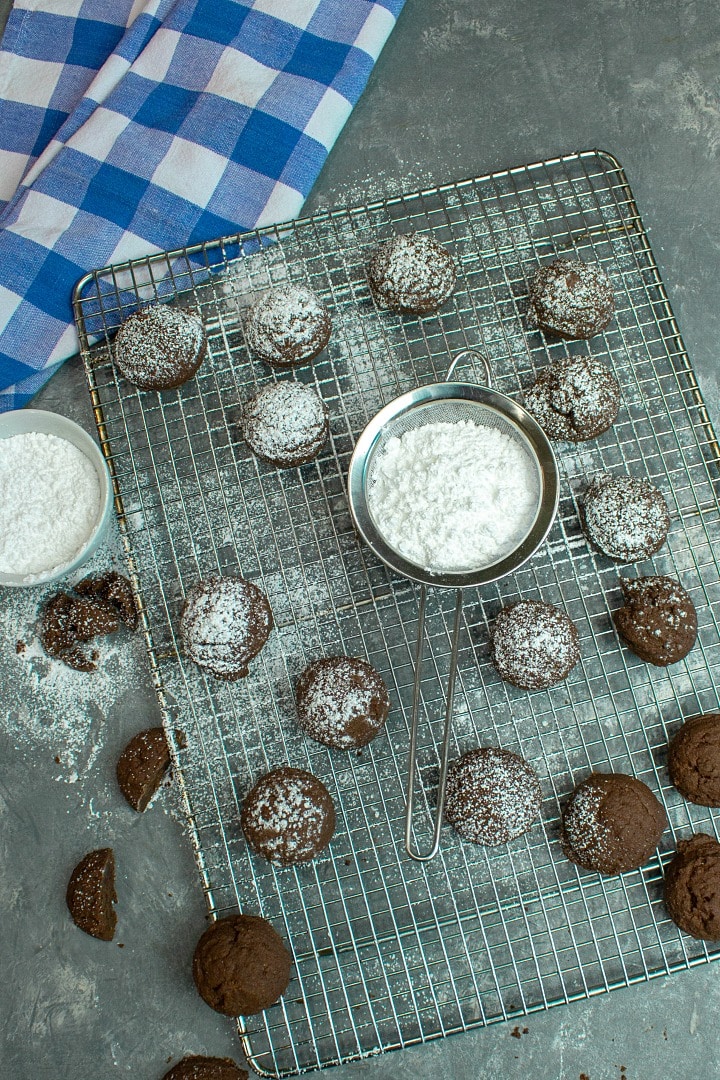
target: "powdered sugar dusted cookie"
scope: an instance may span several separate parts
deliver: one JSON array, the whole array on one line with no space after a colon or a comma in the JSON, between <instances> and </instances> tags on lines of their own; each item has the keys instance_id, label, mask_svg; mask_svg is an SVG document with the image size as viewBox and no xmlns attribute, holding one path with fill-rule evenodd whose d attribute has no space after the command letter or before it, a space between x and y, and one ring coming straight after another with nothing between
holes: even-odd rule
<instances>
[{"instance_id":1,"label":"powdered sugar dusted cookie","mask_svg":"<svg viewBox=\"0 0 720 1080\"><path fill-rule=\"evenodd\" d=\"M288 766L283 766L272 770L259 779L244 799L241 816L241 826L251 848L271 862L286 866L311 860L327 846L334 832L336 817L333 801L325 785L310 772Z\"/></svg>"},{"instance_id":2,"label":"powdered sugar dusted cookie","mask_svg":"<svg viewBox=\"0 0 720 1080\"><path fill-rule=\"evenodd\" d=\"M174 388L188 381L198 370L206 354L206 338L202 320L198 314L165 304L157 304L134 312L121 326L116 336L114 346L114 362L119 371L132 383L142 389L159 390Z\"/></svg>"},{"instance_id":3,"label":"powdered sugar dusted cookie","mask_svg":"<svg viewBox=\"0 0 720 1080\"><path fill-rule=\"evenodd\" d=\"M592 357L561 358L541 371L533 385L524 392L525 406L551 439L578 442L594 438L611 427L617 415L620 398L619 386L615 377L601 361Z\"/></svg>"},{"instance_id":4,"label":"powdered sugar dusted cookie","mask_svg":"<svg viewBox=\"0 0 720 1080\"><path fill-rule=\"evenodd\" d=\"M248 675L248 663L261 651L273 627L272 613L265 594L254 584L240 577L227 577L213 576L198 583L189 591L181 614L179 632L185 652L190 659L219 678L231 681Z\"/></svg>"},{"instance_id":5,"label":"powdered sugar dusted cookie","mask_svg":"<svg viewBox=\"0 0 720 1080\"><path fill-rule=\"evenodd\" d=\"M552 331L568 339L588 339L603 330L611 320L615 307L612 286L608 275L599 264L586 263L576 259L559 258L553 262L540 267L536 272L530 286L529 318L540 328Z\"/></svg>"},{"instance_id":6,"label":"powdered sugar dusted cookie","mask_svg":"<svg viewBox=\"0 0 720 1080\"><path fill-rule=\"evenodd\" d=\"M331 322L329 311L322 301L311 289L299 284L288 284L274 288L259 299L250 309L245 325L246 336L250 350L257 357L275 366L287 367L310 361L325 348L330 338Z\"/></svg>"},{"instance_id":7,"label":"powdered sugar dusted cookie","mask_svg":"<svg viewBox=\"0 0 720 1080\"><path fill-rule=\"evenodd\" d=\"M697 614L691 598L679 582L664 576L649 576L636 579L620 579L625 605L613 613L613 619L619 634L631 650L642 659L657 666L666 666L677 662L685 657L695 644L697 633Z\"/></svg>"},{"instance_id":8,"label":"powdered sugar dusted cookie","mask_svg":"<svg viewBox=\"0 0 720 1080\"><path fill-rule=\"evenodd\" d=\"M464 839L487 846L498 846L518 837L527 831L540 813L541 791L537 774L525 760L514 753L495 747L481 747L466 753L450 765L447 778L445 816Z\"/></svg>"},{"instance_id":9,"label":"powdered sugar dusted cookie","mask_svg":"<svg viewBox=\"0 0 720 1080\"><path fill-rule=\"evenodd\" d=\"M327 408L314 389L294 381L285 381L266 386L244 404L242 426L244 439L258 457L280 468L296 467L308 463L316 457L327 440L329 429Z\"/></svg>"},{"instance_id":10,"label":"powdered sugar dusted cookie","mask_svg":"<svg viewBox=\"0 0 720 1080\"><path fill-rule=\"evenodd\" d=\"M498 615L492 632L491 655L496 668L503 679L522 689L535 690L548 688L565 679L580 658L577 629L567 614L552 605L534 600L523 600L502 609Z\"/></svg>"},{"instance_id":11,"label":"powdered sugar dusted cookie","mask_svg":"<svg viewBox=\"0 0 720 1080\"><path fill-rule=\"evenodd\" d=\"M605 554L619 561L633 561L648 557L656 552L665 542L670 525L669 512L662 493L648 480L627 475L615 475L604 473L595 478L586 490L581 510L581 521L585 534L592 544Z\"/></svg>"},{"instance_id":12,"label":"powdered sugar dusted cookie","mask_svg":"<svg viewBox=\"0 0 720 1080\"><path fill-rule=\"evenodd\" d=\"M380 244L370 258L367 271L370 288L379 307L412 314L425 314L437 310L450 296L455 286L456 278L455 262L449 252L429 236L419 233L396 236Z\"/></svg>"},{"instance_id":13,"label":"powdered sugar dusted cookie","mask_svg":"<svg viewBox=\"0 0 720 1080\"><path fill-rule=\"evenodd\" d=\"M381 677L367 661L357 657L336 656L322 658L313 662L302 673L296 686L296 702L299 722L306 734L327 746L340 749L351 749L366 745L382 730L387 719L390 703L386 687Z\"/></svg>"}]
</instances>

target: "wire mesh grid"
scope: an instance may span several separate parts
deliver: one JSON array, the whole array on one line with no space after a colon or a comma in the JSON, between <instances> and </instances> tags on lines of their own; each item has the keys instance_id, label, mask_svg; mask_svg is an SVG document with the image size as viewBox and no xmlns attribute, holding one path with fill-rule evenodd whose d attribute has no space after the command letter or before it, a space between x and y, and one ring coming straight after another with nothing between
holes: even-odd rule
<instances>
[{"instance_id":1,"label":"wire mesh grid","mask_svg":"<svg viewBox=\"0 0 720 1080\"><path fill-rule=\"evenodd\" d=\"M211 913L251 910L269 919L290 944L295 962L293 981L278 1005L238 1023L245 1051L259 1073L288 1075L426 1040L612 989L719 957L720 948L682 936L662 906L662 864L690 831L717 831L718 812L687 804L668 782L666 744L685 717L717 708L719 578L718 449L630 189L618 161L603 152L587 151L361 207L329 212L285 226L100 270L78 285L75 310L99 432L114 477L118 513L142 612L151 661ZM343 486L354 439L381 405L411 387L443 378L453 354L472 346L489 356L497 389L516 396L552 358L593 353L616 371L623 397L614 428L590 444L558 446L562 485L559 513L546 545L515 576L467 594L456 691L454 755L479 744L514 749L536 766L544 789L542 820L507 848L487 849L463 842L446 826L438 858L425 866L410 861L403 848L404 788L418 598L413 584L393 576L362 547L351 527ZM667 806L670 823L659 852L642 870L611 878L580 872L563 858L558 841L559 808L571 789L593 768L628 772L647 782ZM185 589L211 572L240 573L262 585L272 604L276 628L246 680L227 685L205 675L181 656L175 631ZM327 784L336 802L339 823L331 847L310 864L282 870L249 853L238 822L243 795L262 772L284 762L309 769ZM310 659L340 653L366 657L387 681L393 705L386 732L358 754L329 750L302 735L295 721L294 682ZM164 394L138 392L115 375L111 350L113 331L139 302L157 297L199 309L208 331L209 355L195 380ZM667 545L650 561L623 568L588 548L578 522L578 497L590 475L607 469L647 476L663 490L674 518ZM582 658L565 684L529 694L501 682L489 659L489 629L500 606L524 596L562 605L578 626ZM238 420L243 399L277 376L315 384L331 411L331 440L317 460L299 469L278 470L255 459L241 438ZM453 252L460 270L456 293L438 315L417 319L375 310L363 271L371 248L397 230L428 232ZM696 603L699 641L685 660L669 669L651 668L618 644L610 614L620 603L619 576L652 572L678 576ZM610 328L589 342L552 341L528 325L528 281L540 260L568 252L600 263L612 278L618 310ZM326 300L334 317L330 347L311 365L278 376L248 355L243 333L243 309L269 286L290 280L306 283ZM419 757L425 811L432 814L454 596L438 589L429 595ZM482 373L457 372L469 382Z\"/></svg>"}]
</instances>

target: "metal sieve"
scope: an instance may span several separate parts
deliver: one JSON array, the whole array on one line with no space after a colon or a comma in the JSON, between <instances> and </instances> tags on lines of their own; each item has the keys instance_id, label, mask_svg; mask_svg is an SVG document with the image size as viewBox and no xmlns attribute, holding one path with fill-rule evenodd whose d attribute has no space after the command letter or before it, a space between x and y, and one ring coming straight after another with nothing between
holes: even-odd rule
<instances>
[{"instance_id":1,"label":"metal sieve","mask_svg":"<svg viewBox=\"0 0 720 1080\"><path fill-rule=\"evenodd\" d=\"M393 571L420 584L417 640L414 661L414 680L411 713L405 831L405 847L410 858L426 862L437 854L443 818L464 588L489 584L515 571L533 555L546 538L558 510L559 478L555 454L542 429L527 411L509 397L490 388L491 374L487 359L475 350L464 350L453 359L444 382L419 387L391 401L368 424L357 441L348 469L348 502L354 526L369 548ZM461 570L434 569L413 563L388 542L368 505L368 497L379 462L390 440L426 424L469 421L480 426L497 428L520 445L537 480L537 503L534 518L521 542L491 563ZM423 854L413 845L413 821L420 694L425 634L425 613L428 586L457 590L445 704L445 714L432 847ZM488 386L450 381L460 362L478 360L483 364Z\"/></svg>"}]
</instances>

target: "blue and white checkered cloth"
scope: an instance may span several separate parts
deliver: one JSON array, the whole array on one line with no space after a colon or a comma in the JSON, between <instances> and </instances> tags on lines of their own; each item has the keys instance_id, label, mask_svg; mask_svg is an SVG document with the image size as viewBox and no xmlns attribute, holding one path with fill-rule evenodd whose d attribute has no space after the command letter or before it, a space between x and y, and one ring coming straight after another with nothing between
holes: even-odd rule
<instances>
[{"instance_id":1,"label":"blue and white checkered cloth","mask_svg":"<svg viewBox=\"0 0 720 1080\"><path fill-rule=\"evenodd\" d=\"M295 217L359 95L405 0L16 0L0 48L0 411L22 406L78 347L71 306L72 287L87 270Z\"/></svg>"}]
</instances>

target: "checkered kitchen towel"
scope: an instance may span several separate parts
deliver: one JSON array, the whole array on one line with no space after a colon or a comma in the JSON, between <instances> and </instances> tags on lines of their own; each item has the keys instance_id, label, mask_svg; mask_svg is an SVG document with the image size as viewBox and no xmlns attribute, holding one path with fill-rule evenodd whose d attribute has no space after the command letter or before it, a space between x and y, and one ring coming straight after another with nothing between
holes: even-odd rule
<instances>
[{"instance_id":1,"label":"checkered kitchen towel","mask_svg":"<svg viewBox=\"0 0 720 1080\"><path fill-rule=\"evenodd\" d=\"M335 139L361 93L405 0L28 0L15 0L0 50L0 411L22 406L78 347L70 306L73 286L86 271L100 266L296 217Z\"/></svg>"}]
</instances>

